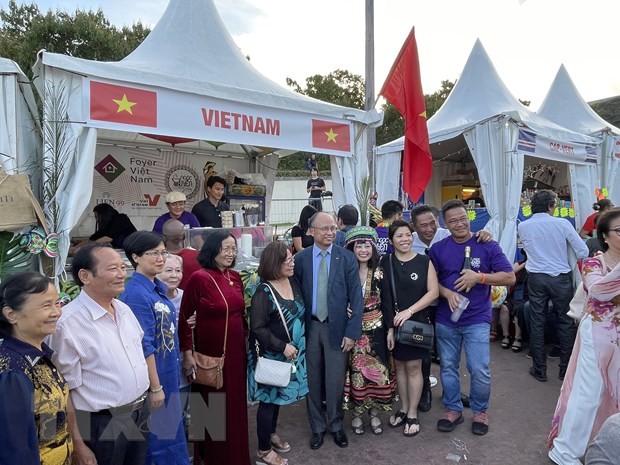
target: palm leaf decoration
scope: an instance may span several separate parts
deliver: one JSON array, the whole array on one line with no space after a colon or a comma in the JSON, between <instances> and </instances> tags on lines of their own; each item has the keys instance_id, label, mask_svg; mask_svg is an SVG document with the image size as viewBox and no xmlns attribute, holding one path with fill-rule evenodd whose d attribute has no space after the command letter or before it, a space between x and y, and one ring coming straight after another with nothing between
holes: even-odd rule
<instances>
[{"instance_id":1,"label":"palm leaf decoration","mask_svg":"<svg viewBox=\"0 0 620 465\"><path fill-rule=\"evenodd\" d=\"M21 236L10 232L0 232L0 279L11 275L17 273L25 271L29 271L33 269L33 259L34 255L25 251L25 246L20 244Z\"/></svg>"}]
</instances>

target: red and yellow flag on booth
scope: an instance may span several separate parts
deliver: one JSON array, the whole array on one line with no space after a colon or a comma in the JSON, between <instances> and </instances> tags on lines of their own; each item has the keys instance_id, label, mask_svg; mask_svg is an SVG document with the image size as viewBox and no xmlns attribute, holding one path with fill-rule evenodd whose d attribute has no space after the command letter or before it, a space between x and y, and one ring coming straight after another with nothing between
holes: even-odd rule
<instances>
[{"instance_id":1,"label":"red and yellow flag on booth","mask_svg":"<svg viewBox=\"0 0 620 465\"><path fill-rule=\"evenodd\" d=\"M90 118L94 120L150 127L157 127L157 92L93 81L90 81Z\"/></svg>"},{"instance_id":2,"label":"red and yellow flag on booth","mask_svg":"<svg viewBox=\"0 0 620 465\"><path fill-rule=\"evenodd\" d=\"M392 67L380 92L403 116L405 125L405 137L403 161L403 190L409 194L411 200L415 202L420 198L429 182L432 172L432 159L430 151L427 124L424 95L422 89L417 47L413 27Z\"/></svg>"},{"instance_id":3,"label":"red and yellow flag on booth","mask_svg":"<svg viewBox=\"0 0 620 465\"><path fill-rule=\"evenodd\" d=\"M350 152L350 129L349 125L341 123L335 123L327 121L315 119L312 119L312 147L346 152Z\"/></svg>"}]
</instances>

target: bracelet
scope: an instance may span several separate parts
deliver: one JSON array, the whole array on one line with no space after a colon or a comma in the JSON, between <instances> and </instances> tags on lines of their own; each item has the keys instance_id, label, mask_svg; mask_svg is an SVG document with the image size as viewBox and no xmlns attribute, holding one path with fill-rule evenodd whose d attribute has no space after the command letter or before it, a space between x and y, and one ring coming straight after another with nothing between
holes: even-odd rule
<instances>
[{"instance_id":1,"label":"bracelet","mask_svg":"<svg viewBox=\"0 0 620 465\"><path fill-rule=\"evenodd\" d=\"M163 390L163 385L160 385L159 388L155 389L150 389L149 387L149 392L152 393L157 393Z\"/></svg>"},{"instance_id":2,"label":"bracelet","mask_svg":"<svg viewBox=\"0 0 620 465\"><path fill-rule=\"evenodd\" d=\"M409 313L410 313L410 317L413 316L414 312L411 311L411 309L408 309Z\"/></svg>"},{"instance_id":3,"label":"bracelet","mask_svg":"<svg viewBox=\"0 0 620 465\"><path fill-rule=\"evenodd\" d=\"M480 283L483 284L485 283L486 279L486 275L485 273L481 273L481 279Z\"/></svg>"}]
</instances>

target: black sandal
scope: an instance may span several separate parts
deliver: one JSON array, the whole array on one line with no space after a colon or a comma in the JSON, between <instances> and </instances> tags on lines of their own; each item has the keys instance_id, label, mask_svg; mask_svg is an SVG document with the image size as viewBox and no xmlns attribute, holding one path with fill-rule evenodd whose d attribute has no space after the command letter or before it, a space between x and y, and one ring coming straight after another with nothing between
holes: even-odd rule
<instances>
[{"instance_id":1,"label":"black sandal","mask_svg":"<svg viewBox=\"0 0 620 465\"><path fill-rule=\"evenodd\" d=\"M501 343L501 347L504 349L508 349L510 346L510 339L508 336L504 336Z\"/></svg>"},{"instance_id":2,"label":"black sandal","mask_svg":"<svg viewBox=\"0 0 620 465\"><path fill-rule=\"evenodd\" d=\"M391 428L395 428L399 427L405 423L406 416L406 412L402 411L399 411L391 417L390 418L388 422L388 424Z\"/></svg>"},{"instance_id":3,"label":"black sandal","mask_svg":"<svg viewBox=\"0 0 620 465\"><path fill-rule=\"evenodd\" d=\"M403 430L403 432L404 436L409 437L413 437L420 433L419 423L417 418L411 418L407 417L405 421L406 428L410 430L412 426L416 425L418 426L418 430L416 432L412 433L408 433Z\"/></svg>"},{"instance_id":4,"label":"black sandal","mask_svg":"<svg viewBox=\"0 0 620 465\"><path fill-rule=\"evenodd\" d=\"M375 435L379 435L383 432L381 420L378 416L378 411L374 408L369 411L370 421L370 426L372 431Z\"/></svg>"},{"instance_id":5,"label":"black sandal","mask_svg":"<svg viewBox=\"0 0 620 465\"><path fill-rule=\"evenodd\" d=\"M364 434L365 430L364 429L364 424L362 419L361 416L355 415L354 416L351 424L352 430L356 435L360 435ZM354 421L359 419L359 422ZM355 423L359 423L360 424L355 424Z\"/></svg>"},{"instance_id":6,"label":"black sandal","mask_svg":"<svg viewBox=\"0 0 620 465\"><path fill-rule=\"evenodd\" d=\"M516 353L520 352L522 349L522 339L520 338L515 338L515 339L511 347L513 352Z\"/></svg>"}]
</instances>

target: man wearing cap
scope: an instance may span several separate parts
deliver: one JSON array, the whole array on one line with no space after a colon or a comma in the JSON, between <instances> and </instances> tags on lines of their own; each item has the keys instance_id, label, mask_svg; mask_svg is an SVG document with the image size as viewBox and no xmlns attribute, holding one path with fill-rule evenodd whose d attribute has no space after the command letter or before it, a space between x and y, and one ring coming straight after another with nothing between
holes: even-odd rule
<instances>
[{"instance_id":1,"label":"man wearing cap","mask_svg":"<svg viewBox=\"0 0 620 465\"><path fill-rule=\"evenodd\" d=\"M172 191L165 196L165 202L169 212L162 215L156 220L152 231L162 234L163 232L163 226L165 222L171 219L175 219L178 220L185 225L189 225L190 228L196 228L201 226L195 215L185 210L186 196L182 192Z\"/></svg>"}]
</instances>

